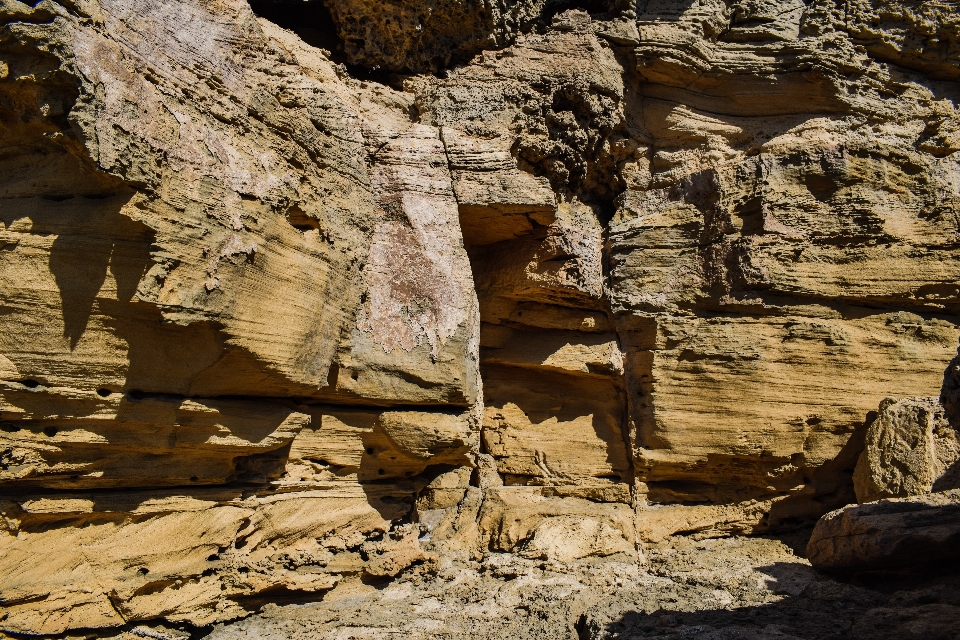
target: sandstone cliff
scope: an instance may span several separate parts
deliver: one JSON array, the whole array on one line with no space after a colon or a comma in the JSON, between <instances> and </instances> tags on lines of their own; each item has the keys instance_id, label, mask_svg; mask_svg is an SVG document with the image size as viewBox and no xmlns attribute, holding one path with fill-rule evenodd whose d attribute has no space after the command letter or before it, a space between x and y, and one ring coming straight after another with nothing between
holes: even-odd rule
<instances>
[{"instance_id":1,"label":"sandstone cliff","mask_svg":"<svg viewBox=\"0 0 960 640\"><path fill-rule=\"evenodd\" d=\"M201 626L244 616L268 602L316 598L352 576L389 577L444 557L510 552L563 563L598 555L641 561L644 545L677 533L700 537L790 529L857 500L954 488L957 453L956 376L943 378L960 338L960 9L954 1L820 0L479 1L247 0L0 0L0 606L3 632L57 634L161 619Z\"/></svg>"}]
</instances>

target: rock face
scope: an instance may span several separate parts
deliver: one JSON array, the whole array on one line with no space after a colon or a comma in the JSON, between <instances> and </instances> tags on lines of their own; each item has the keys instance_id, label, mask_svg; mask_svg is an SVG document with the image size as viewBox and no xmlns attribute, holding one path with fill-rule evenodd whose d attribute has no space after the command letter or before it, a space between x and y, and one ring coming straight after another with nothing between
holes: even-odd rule
<instances>
[{"instance_id":1,"label":"rock face","mask_svg":"<svg viewBox=\"0 0 960 640\"><path fill-rule=\"evenodd\" d=\"M3 632L56 634L160 619L200 626L240 617L274 599L308 600L361 577L385 579L451 555L472 560L507 551L533 561L571 563L594 557L640 562L643 545L682 532L700 538L797 526L851 502L944 489L957 460L958 345L960 177L960 53L954 2L873 1L624 2L275 0L81 0L5 1L0 6L0 592Z\"/></svg>"},{"instance_id":2,"label":"rock face","mask_svg":"<svg viewBox=\"0 0 960 640\"><path fill-rule=\"evenodd\" d=\"M943 570L960 561L958 546L960 539L960 490L950 491L908 498L888 499L865 505L853 505L826 515L818 523L808 544L807 554L814 567L823 571L844 572L886 572Z\"/></svg>"},{"instance_id":3,"label":"rock face","mask_svg":"<svg viewBox=\"0 0 960 640\"><path fill-rule=\"evenodd\" d=\"M410 99L389 90L364 92L319 52L253 14L245 2L172 4L147 0L74 5L5 3L3 7L3 172L0 270L3 274L0 476L6 494L2 563L5 630L38 633L113 626L158 616L199 624L244 615L243 599L276 590L308 596L333 587L342 573L390 574L380 537L417 548L396 561L406 566L422 557L415 539L401 529L429 466L468 464L479 443L478 310L439 130L409 124ZM274 569L276 553L294 554L284 569Z\"/></svg>"},{"instance_id":4,"label":"rock face","mask_svg":"<svg viewBox=\"0 0 960 640\"><path fill-rule=\"evenodd\" d=\"M455 62L461 62L486 49L496 49L512 43L520 33L540 24L567 4L554 0L430 0L426 2L410 3L399 0L378 1L366 0L324 0L343 42L343 51L350 63L399 71L438 71ZM599 0L592 8L598 11L608 11L626 3L619 0Z\"/></svg>"},{"instance_id":5,"label":"rock face","mask_svg":"<svg viewBox=\"0 0 960 640\"><path fill-rule=\"evenodd\" d=\"M733 505L790 493L795 496L777 517L791 517L835 503L836 487L815 476L840 450L875 405L865 401L878 391L895 385L899 396L937 388L955 341L955 275L954 222L931 212L957 210L957 167L949 149L920 149L941 109L953 109L947 87L890 100L880 88L894 83L912 86L908 72L884 67L859 46L861 31L852 32L833 3L738 3L731 16L722 3L650 2L638 18L641 43L634 49L649 172L627 188L610 226L610 299L626 354L627 381L636 429L634 465L652 503L709 502ZM944 59L945 74L957 64ZM870 177L883 173L886 186Z\"/></svg>"}]
</instances>

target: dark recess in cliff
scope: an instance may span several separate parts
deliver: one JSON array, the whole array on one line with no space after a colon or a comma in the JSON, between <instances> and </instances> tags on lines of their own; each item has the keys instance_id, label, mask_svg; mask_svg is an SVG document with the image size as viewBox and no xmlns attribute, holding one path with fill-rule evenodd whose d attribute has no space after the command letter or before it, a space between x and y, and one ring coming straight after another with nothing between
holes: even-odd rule
<instances>
[{"instance_id":1,"label":"dark recess in cliff","mask_svg":"<svg viewBox=\"0 0 960 640\"><path fill-rule=\"evenodd\" d=\"M256 14L296 33L308 44L330 51L335 62L347 65L351 75L360 79L390 80L386 73L442 73L446 69L464 64L481 51L500 49L513 43L519 34L545 30L557 14L569 9L582 9L597 17L610 17L625 10L630 3L623 0L510 0L495 6L483 0L434 0L425 3L379 2L345 3L334 0L253 0L249 3ZM382 74L382 78L369 76L370 72Z\"/></svg>"},{"instance_id":2,"label":"dark recess in cliff","mask_svg":"<svg viewBox=\"0 0 960 640\"><path fill-rule=\"evenodd\" d=\"M322 2L305 0L251 0L250 5L255 14L297 34L306 44L329 51L332 59L339 63L345 62L343 55L343 43L338 34L335 25L328 9Z\"/></svg>"}]
</instances>

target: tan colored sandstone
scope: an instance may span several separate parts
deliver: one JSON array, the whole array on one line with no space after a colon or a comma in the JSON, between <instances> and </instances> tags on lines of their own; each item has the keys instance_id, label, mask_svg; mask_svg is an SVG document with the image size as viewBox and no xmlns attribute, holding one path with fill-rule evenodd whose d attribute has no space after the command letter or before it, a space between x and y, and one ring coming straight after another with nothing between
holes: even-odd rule
<instances>
[{"instance_id":1,"label":"tan colored sandstone","mask_svg":"<svg viewBox=\"0 0 960 640\"><path fill-rule=\"evenodd\" d=\"M242 617L270 601L346 597L373 581L514 553L526 563L643 562L645 545L789 529L856 501L937 490L955 463L958 322L957 222L960 203L957 13L952 3L905 0L597 3L591 13L534 2L416 3L327 0L332 24L271 24L242 0L45 0L35 4L0 1L0 590L3 633L58 634L159 620L201 626ZM321 27L342 49L330 52L307 44Z\"/></svg>"}]
</instances>

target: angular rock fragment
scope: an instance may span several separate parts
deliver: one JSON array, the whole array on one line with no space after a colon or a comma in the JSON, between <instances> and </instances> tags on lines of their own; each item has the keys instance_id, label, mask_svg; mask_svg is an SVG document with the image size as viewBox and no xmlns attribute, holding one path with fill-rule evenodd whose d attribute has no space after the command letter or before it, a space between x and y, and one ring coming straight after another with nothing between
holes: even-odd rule
<instances>
[{"instance_id":1,"label":"angular rock fragment","mask_svg":"<svg viewBox=\"0 0 960 640\"><path fill-rule=\"evenodd\" d=\"M487 489L479 517L480 547L503 551L517 548L527 557L564 561L569 561L588 556L605 556L621 553L631 555L636 553L636 537L632 527L632 510L629 505L597 503L583 498L551 496L549 492L533 487L504 487Z\"/></svg>"}]
</instances>

